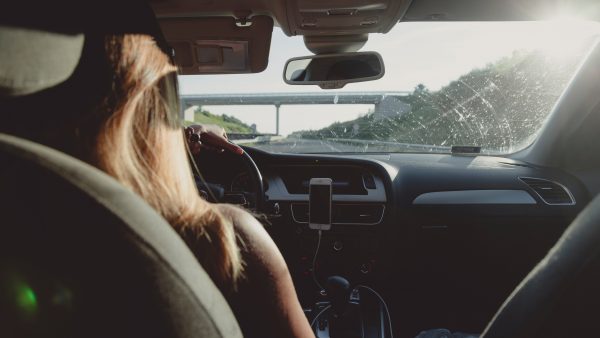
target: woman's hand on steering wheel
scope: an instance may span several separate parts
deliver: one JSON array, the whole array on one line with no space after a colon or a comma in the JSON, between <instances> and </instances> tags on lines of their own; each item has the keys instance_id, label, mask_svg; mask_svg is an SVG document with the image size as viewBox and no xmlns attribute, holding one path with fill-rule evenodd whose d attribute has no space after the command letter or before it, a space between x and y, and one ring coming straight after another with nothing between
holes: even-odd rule
<instances>
[{"instance_id":1,"label":"woman's hand on steering wheel","mask_svg":"<svg viewBox=\"0 0 600 338\"><path fill-rule=\"evenodd\" d=\"M255 202L254 207L256 211L261 211L264 203L265 197L263 179L259 169L251 157L240 147L230 142L227 137L225 130L221 127L216 125L191 125L185 129L186 139L190 150L193 156L196 156L205 150L213 152L222 153L226 151L240 156L243 160L254 186Z\"/></svg>"},{"instance_id":2,"label":"woman's hand on steering wheel","mask_svg":"<svg viewBox=\"0 0 600 338\"><path fill-rule=\"evenodd\" d=\"M192 125L185 128L185 135L190 150L193 155L197 155L201 152L205 150L216 152L221 152L228 151L238 155L244 154L244 150L240 147L230 142L224 129L217 125L206 124L208 125Z\"/></svg>"}]
</instances>

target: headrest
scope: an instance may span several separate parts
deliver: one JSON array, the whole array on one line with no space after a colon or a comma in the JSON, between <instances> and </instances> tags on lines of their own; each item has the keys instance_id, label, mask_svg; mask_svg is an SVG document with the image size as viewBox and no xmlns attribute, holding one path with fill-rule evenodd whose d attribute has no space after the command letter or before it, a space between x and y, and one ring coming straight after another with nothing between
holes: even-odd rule
<instances>
[{"instance_id":1,"label":"headrest","mask_svg":"<svg viewBox=\"0 0 600 338\"><path fill-rule=\"evenodd\" d=\"M0 76L0 96L19 96L34 93L54 86L63 82L71 76L79 62L84 42L84 34L66 34L18 27L4 26L0 25Z\"/></svg>"},{"instance_id":2,"label":"headrest","mask_svg":"<svg viewBox=\"0 0 600 338\"><path fill-rule=\"evenodd\" d=\"M84 45L84 37L93 34L99 35L127 33L136 33L154 36L162 50L170 54L153 13L148 4L143 1L81 1L65 0L49 1L21 0L13 5L4 7L0 13L0 97L22 96L38 92L60 84L71 76L79 63Z\"/></svg>"}]
</instances>

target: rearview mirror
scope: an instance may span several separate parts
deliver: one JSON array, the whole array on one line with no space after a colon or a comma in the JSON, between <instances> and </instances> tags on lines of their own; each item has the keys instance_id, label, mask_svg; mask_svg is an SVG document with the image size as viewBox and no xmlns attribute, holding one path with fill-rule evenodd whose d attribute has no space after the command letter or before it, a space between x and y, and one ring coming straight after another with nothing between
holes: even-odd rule
<instances>
[{"instance_id":1,"label":"rearview mirror","mask_svg":"<svg viewBox=\"0 0 600 338\"><path fill-rule=\"evenodd\" d=\"M385 70L382 58L377 52L357 52L355 53L349 53L317 55L293 58L287 61L284 71L284 80L287 84L294 85L317 85L323 89L336 89L344 87L348 83L370 81L382 78Z\"/></svg>"}]
</instances>

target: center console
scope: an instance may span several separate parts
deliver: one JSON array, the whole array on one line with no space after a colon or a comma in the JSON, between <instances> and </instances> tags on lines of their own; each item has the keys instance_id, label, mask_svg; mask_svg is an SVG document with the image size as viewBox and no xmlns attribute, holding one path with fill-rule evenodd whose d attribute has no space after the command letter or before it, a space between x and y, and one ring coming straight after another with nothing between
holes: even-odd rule
<instances>
[{"instance_id":1,"label":"center console","mask_svg":"<svg viewBox=\"0 0 600 338\"><path fill-rule=\"evenodd\" d=\"M319 166L309 163L299 163L268 166L264 171L264 178L267 185L266 194L270 203L277 211L277 218L271 219L273 226L268 230L282 251L289 268L303 307L311 306L321 300L315 296L315 285L312 275L316 274L318 279L323 281L330 275L342 275L356 284L375 285L380 288L381 276L388 246L381 245L386 237L386 220L390 219L388 192L385 186L385 175L370 162L360 166L355 163L340 163L338 159L335 163L319 162ZM330 230L324 230L320 239L315 229L310 226L310 180L319 177L331 178L331 185ZM316 266L312 265L316 255Z\"/></svg>"},{"instance_id":2,"label":"center console","mask_svg":"<svg viewBox=\"0 0 600 338\"><path fill-rule=\"evenodd\" d=\"M392 337L390 318L386 303L377 292L366 285L382 286L380 268L386 247L381 245L384 236L388 202L385 174L370 162L364 165L333 163L295 163L268 167L265 171L266 194L270 203L277 206L278 218L274 218L270 234L277 240L286 259L301 303L304 308L316 338L383 338ZM338 276L343 276L351 280L352 284L345 279Z\"/></svg>"},{"instance_id":3,"label":"center console","mask_svg":"<svg viewBox=\"0 0 600 338\"><path fill-rule=\"evenodd\" d=\"M377 292L366 286L357 286L352 288L347 280L339 276L328 277L325 287L325 301L317 302L312 309L307 309L307 315L317 338L384 338L391 337L389 317L387 306Z\"/></svg>"}]
</instances>

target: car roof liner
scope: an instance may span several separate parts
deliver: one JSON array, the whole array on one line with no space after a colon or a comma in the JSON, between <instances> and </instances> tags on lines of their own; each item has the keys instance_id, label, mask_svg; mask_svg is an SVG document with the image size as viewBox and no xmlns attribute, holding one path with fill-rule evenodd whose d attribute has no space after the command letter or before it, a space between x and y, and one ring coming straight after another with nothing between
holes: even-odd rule
<instances>
[{"instance_id":1,"label":"car roof liner","mask_svg":"<svg viewBox=\"0 0 600 338\"><path fill-rule=\"evenodd\" d=\"M11 26L64 34L92 33L97 34L146 34L155 37L160 45L163 41L159 41L162 35L154 14L152 10L146 1L138 0L118 1L114 0L89 2L85 1L60 0L49 2L43 2L32 0L21 0L0 11L0 26Z\"/></svg>"},{"instance_id":2,"label":"car roof liner","mask_svg":"<svg viewBox=\"0 0 600 338\"><path fill-rule=\"evenodd\" d=\"M144 34L152 36L163 52L172 58L173 53L163 36L160 28L152 10L146 2L137 0L118 2L113 0L93 3L59 0L51 3L28 0L24 0L0 11L0 40L2 47L0 54L0 97L16 97L36 93L50 88L64 82L74 73L82 58L84 46L89 45L90 36L100 37L115 34ZM92 55L87 57L95 59L98 55Z\"/></svg>"}]
</instances>

